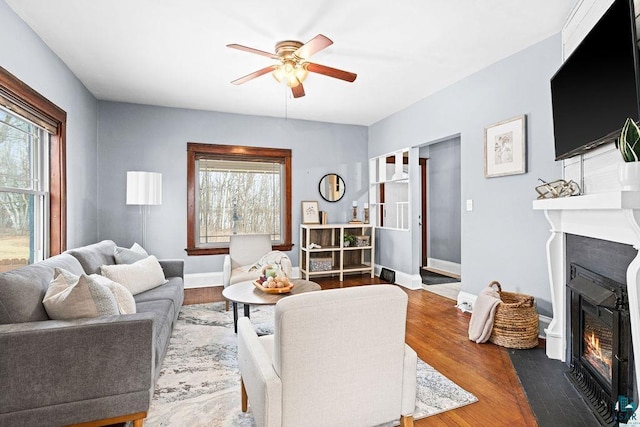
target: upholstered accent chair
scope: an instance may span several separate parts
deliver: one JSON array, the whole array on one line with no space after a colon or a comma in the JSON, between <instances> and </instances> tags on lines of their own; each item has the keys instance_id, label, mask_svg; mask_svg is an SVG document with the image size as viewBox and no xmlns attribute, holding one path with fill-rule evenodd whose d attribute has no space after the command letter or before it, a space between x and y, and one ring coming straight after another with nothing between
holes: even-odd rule
<instances>
[{"instance_id":1,"label":"upholstered accent chair","mask_svg":"<svg viewBox=\"0 0 640 427\"><path fill-rule=\"evenodd\" d=\"M247 317L240 318L238 325L238 360L241 376L242 410L247 411L247 402L258 426L372 426L400 419L401 426L412 426L416 397L416 377L417 355L405 342L407 294L394 285L370 285L293 295L277 302L275 309L275 329L273 335L258 337Z\"/></svg>"},{"instance_id":2,"label":"upholstered accent chair","mask_svg":"<svg viewBox=\"0 0 640 427\"><path fill-rule=\"evenodd\" d=\"M240 282L257 279L260 274L260 268L250 270L250 267L257 263L268 254L272 254L271 259L279 261L283 271L289 277L291 277L292 271L292 265L290 259L283 253L276 254L272 250L271 239L269 234L248 234L244 235L230 235L229 254L225 256L223 266L223 285L226 287ZM228 300L227 302L227 311L228 309Z\"/></svg>"}]
</instances>

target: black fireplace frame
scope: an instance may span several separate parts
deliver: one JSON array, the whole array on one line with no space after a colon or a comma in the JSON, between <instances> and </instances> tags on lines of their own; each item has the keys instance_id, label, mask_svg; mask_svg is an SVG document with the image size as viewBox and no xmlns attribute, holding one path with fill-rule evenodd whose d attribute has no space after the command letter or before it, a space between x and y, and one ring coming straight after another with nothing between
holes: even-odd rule
<instances>
[{"instance_id":1,"label":"black fireplace frame","mask_svg":"<svg viewBox=\"0 0 640 427\"><path fill-rule=\"evenodd\" d=\"M570 275L567 287L570 304L571 334L570 371L568 376L583 394L586 400L592 407L602 425L616 425L615 404L619 396L624 396L633 400L635 387L633 352L627 290L625 285L593 272L572 262L570 266ZM583 333L584 321L583 312L589 313L594 318L610 327L613 333L612 350L612 378L610 383L595 370L588 361L583 360Z\"/></svg>"}]
</instances>

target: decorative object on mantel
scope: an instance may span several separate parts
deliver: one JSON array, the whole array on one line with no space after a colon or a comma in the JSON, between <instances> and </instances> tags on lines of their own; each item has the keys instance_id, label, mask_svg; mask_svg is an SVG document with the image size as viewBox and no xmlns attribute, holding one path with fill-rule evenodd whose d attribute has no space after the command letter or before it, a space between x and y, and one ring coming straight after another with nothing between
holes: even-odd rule
<instances>
[{"instance_id":1,"label":"decorative object on mantel","mask_svg":"<svg viewBox=\"0 0 640 427\"><path fill-rule=\"evenodd\" d=\"M486 178L526 173L526 115L521 115L489 126L484 129L484 174Z\"/></svg>"},{"instance_id":2,"label":"decorative object on mantel","mask_svg":"<svg viewBox=\"0 0 640 427\"><path fill-rule=\"evenodd\" d=\"M631 118L627 118L621 132L620 138L616 140L615 144L622 156L623 160L618 166L618 178L623 191L640 191L640 130L635 122Z\"/></svg>"},{"instance_id":3,"label":"decorative object on mantel","mask_svg":"<svg viewBox=\"0 0 640 427\"><path fill-rule=\"evenodd\" d=\"M493 328L489 341L493 343L507 348L524 349L532 348L538 346L538 321L539 317L536 311L535 302L533 297L528 295L502 291L500 283L496 281L492 281L489 285L490 287L497 286L501 301L495 312Z\"/></svg>"},{"instance_id":4,"label":"decorative object on mantel","mask_svg":"<svg viewBox=\"0 0 640 427\"><path fill-rule=\"evenodd\" d=\"M568 181L561 179L549 183L539 178L538 179L542 184L536 187L535 189L538 194L537 199L543 199L565 197L580 195L581 191L579 185L572 180Z\"/></svg>"}]
</instances>

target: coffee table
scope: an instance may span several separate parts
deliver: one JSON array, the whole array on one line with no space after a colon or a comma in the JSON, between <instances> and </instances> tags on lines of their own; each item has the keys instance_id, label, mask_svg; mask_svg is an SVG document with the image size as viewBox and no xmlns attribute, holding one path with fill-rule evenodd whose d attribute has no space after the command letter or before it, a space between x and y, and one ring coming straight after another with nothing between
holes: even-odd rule
<instances>
[{"instance_id":1,"label":"coffee table","mask_svg":"<svg viewBox=\"0 0 640 427\"><path fill-rule=\"evenodd\" d=\"M244 308L244 316L250 317L249 309L251 305L274 305L281 299L288 296L302 293L321 290L320 285L311 281L300 279L290 280L294 285L290 293L272 294L264 292L255 287L251 281L246 281L231 285L223 289L222 295L228 300L232 302L233 308L234 326L234 330L237 334L238 308L238 303L243 304Z\"/></svg>"}]
</instances>

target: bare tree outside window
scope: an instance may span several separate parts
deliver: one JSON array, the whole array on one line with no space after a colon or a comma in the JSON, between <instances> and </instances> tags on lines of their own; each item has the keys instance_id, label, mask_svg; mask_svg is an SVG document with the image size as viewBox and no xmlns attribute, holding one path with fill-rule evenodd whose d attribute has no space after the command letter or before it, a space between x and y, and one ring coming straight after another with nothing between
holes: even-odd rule
<instances>
[{"instance_id":1,"label":"bare tree outside window","mask_svg":"<svg viewBox=\"0 0 640 427\"><path fill-rule=\"evenodd\" d=\"M281 209L282 165L278 163L213 160L200 160L198 164L199 178L199 243L204 245L212 243L229 242L229 236L233 234L269 233L274 241L281 241L280 223Z\"/></svg>"},{"instance_id":2,"label":"bare tree outside window","mask_svg":"<svg viewBox=\"0 0 640 427\"><path fill-rule=\"evenodd\" d=\"M274 249L290 250L292 246L291 239L291 150L281 149L189 143L187 147L188 155L188 233L187 252L192 255L228 253L228 244L232 234L270 234Z\"/></svg>"},{"instance_id":3,"label":"bare tree outside window","mask_svg":"<svg viewBox=\"0 0 640 427\"><path fill-rule=\"evenodd\" d=\"M47 183L43 177L45 172L44 168L48 135L44 130L13 114L0 109L0 271L4 271L36 261L43 258L42 250L47 213L46 209Z\"/></svg>"}]
</instances>

